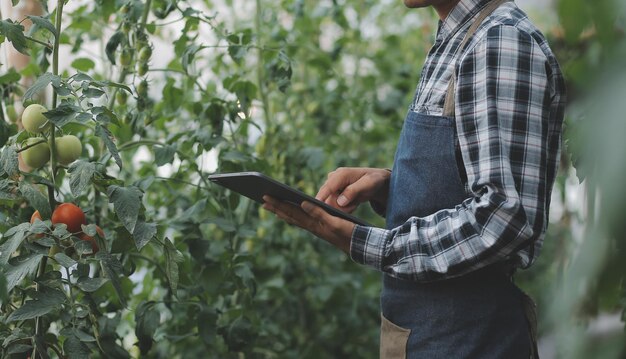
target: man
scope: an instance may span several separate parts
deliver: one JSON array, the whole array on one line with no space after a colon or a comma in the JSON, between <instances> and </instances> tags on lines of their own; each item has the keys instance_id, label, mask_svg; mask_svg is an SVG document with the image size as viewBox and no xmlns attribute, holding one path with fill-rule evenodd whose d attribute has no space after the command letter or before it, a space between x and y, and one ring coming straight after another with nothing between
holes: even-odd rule
<instances>
[{"instance_id":1,"label":"man","mask_svg":"<svg viewBox=\"0 0 626 359\"><path fill-rule=\"evenodd\" d=\"M404 0L405 6L415 8L433 6L441 19L435 43L427 56L417 88L400 136L392 170L364 168L342 168L330 173L316 197L335 207L350 212L363 202L369 201L375 210L386 215L387 229L360 226L332 216L310 203L303 203L301 208L266 197L265 207L289 223L299 226L326 240L351 256L354 261L371 266L383 272L381 343L381 358L536 358L532 302L511 281L512 270L531 266L539 253L547 226L550 197L558 166L564 103L564 85L560 69L544 37L514 3L503 0Z\"/></svg>"}]
</instances>

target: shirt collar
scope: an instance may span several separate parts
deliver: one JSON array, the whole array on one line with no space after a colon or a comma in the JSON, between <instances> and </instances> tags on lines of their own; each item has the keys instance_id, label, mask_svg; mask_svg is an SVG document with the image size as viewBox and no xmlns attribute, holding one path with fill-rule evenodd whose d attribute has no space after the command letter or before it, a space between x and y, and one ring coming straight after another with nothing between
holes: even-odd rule
<instances>
[{"instance_id":1,"label":"shirt collar","mask_svg":"<svg viewBox=\"0 0 626 359\"><path fill-rule=\"evenodd\" d=\"M453 9L444 20L440 20L437 35L437 40L442 40L455 33L481 10L490 0L460 0L458 4Z\"/></svg>"}]
</instances>

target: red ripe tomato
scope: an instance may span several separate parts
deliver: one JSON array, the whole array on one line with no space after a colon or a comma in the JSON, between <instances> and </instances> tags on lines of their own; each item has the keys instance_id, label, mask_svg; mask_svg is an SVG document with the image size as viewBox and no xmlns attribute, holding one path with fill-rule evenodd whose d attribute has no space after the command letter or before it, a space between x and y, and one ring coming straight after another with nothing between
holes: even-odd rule
<instances>
[{"instance_id":1,"label":"red ripe tomato","mask_svg":"<svg viewBox=\"0 0 626 359\"><path fill-rule=\"evenodd\" d=\"M84 233L81 233L79 237L82 240L91 242L93 254L95 254L99 251L99 247L96 239L95 238ZM105 238L105 235L102 229L98 226L96 226L96 231L98 236L103 239Z\"/></svg>"},{"instance_id":2,"label":"red ripe tomato","mask_svg":"<svg viewBox=\"0 0 626 359\"><path fill-rule=\"evenodd\" d=\"M34 223L36 219L42 220L42 218L39 211L37 209L32 215L30 221L31 225L32 224Z\"/></svg>"},{"instance_id":3,"label":"red ripe tomato","mask_svg":"<svg viewBox=\"0 0 626 359\"><path fill-rule=\"evenodd\" d=\"M52 214L51 220L54 225L62 223L66 224L68 232L73 233L83 232L82 231L81 225L86 224L86 218L84 212L77 206L71 203L63 203L56 208Z\"/></svg>"},{"instance_id":4,"label":"red ripe tomato","mask_svg":"<svg viewBox=\"0 0 626 359\"><path fill-rule=\"evenodd\" d=\"M34 223L36 219L42 220L42 218L39 211L37 209L32 215L30 221L31 225L32 224ZM44 236L44 234L38 234L34 237L37 238L43 238Z\"/></svg>"}]
</instances>

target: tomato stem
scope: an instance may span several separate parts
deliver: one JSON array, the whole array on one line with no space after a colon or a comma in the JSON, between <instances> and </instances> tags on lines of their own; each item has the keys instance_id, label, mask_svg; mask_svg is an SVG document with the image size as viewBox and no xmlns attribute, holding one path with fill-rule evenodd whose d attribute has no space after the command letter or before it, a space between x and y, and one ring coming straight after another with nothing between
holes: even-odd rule
<instances>
[{"instance_id":1,"label":"tomato stem","mask_svg":"<svg viewBox=\"0 0 626 359\"><path fill-rule=\"evenodd\" d=\"M29 36L25 36L26 39L31 41L42 45L49 49L53 49L53 47L52 45L48 43L37 39Z\"/></svg>"},{"instance_id":2,"label":"tomato stem","mask_svg":"<svg viewBox=\"0 0 626 359\"><path fill-rule=\"evenodd\" d=\"M265 85L264 77L265 75L263 65L263 51L265 50L260 47L256 50L258 51L257 58L257 78L258 86L262 104L263 104L263 110L265 123L266 127L269 123L270 115L269 102L267 96L267 92L265 89ZM262 35L261 28L261 18L262 14L261 7L261 0L256 0L256 7L255 26L258 36Z\"/></svg>"},{"instance_id":3,"label":"tomato stem","mask_svg":"<svg viewBox=\"0 0 626 359\"><path fill-rule=\"evenodd\" d=\"M47 143L47 141L43 139L39 141L32 144L30 144L26 146L22 147L18 150L15 152L19 153L23 151L38 145L42 143Z\"/></svg>"},{"instance_id":4,"label":"tomato stem","mask_svg":"<svg viewBox=\"0 0 626 359\"><path fill-rule=\"evenodd\" d=\"M55 201L54 194L56 187L56 154L55 131L54 123L50 128L49 144L51 155L50 161L51 171L51 179L53 184L53 188L48 187L48 199L52 210L55 208ZM63 0L59 0L57 4L55 24L57 34L54 39L52 70L53 71L53 75L58 76L59 70L59 52L61 28L62 17L64 2ZM35 337L41 336L44 330L43 327L43 322L39 316L37 316L35 324ZM45 255L40 262L37 274L37 278L41 277L45 274L47 263L47 258ZM52 109L56 109L58 100L58 94L55 88L53 86ZM37 346L34 346L31 358L37 358ZM36 283L36 290L40 291L40 284Z\"/></svg>"}]
</instances>

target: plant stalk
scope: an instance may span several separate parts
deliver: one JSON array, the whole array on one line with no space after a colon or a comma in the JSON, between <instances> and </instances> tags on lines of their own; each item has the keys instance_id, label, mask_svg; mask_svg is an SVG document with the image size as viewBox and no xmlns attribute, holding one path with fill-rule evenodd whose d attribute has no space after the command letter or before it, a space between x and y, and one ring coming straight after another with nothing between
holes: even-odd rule
<instances>
[{"instance_id":1,"label":"plant stalk","mask_svg":"<svg viewBox=\"0 0 626 359\"><path fill-rule=\"evenodd\" d=\"M265 127L270 126L270 116L269 101L267 97L267 92L265 86L264 87L265 74L263 66L263 50L262 46L258 46L257 69L257 79L259 91L263 108ZM261 15L262 9L261 4L261 0L256 0L256 8L255 25L255 29L257 34L261 34Z\"/></svg>"},{"instance_id":2,"label":"plant stalk","mask_svg":"<svg viewBox=\"0 0 626 359\"><path fill-rule=\"evenodd\" d=\"M53 188L48 187L49 202L51 210L54 210L55 204L54 192L56 187L56 173L57 169L55 132L56 130L54 123L50 128L49 143L51 155L50 161L51 173L51 179L53 184ZM57 34L54 40L52 67L53 75L58 76L59 72L59 53L61 26L64 0L58 0L55 23ZM40 262L37 274L37 278L41 277L45 274L47 263L47 256L44 256ZM37 317L35 325L35 336L43 335L43 324L41 317ZM53 87L52 105L52 109L56 109L58 102L58 92ZM37 358L37 347L35 346L32 353L32 358ZM35 290L40 291L40 286L37 282Z\"/></svg>"}]
</instances>

